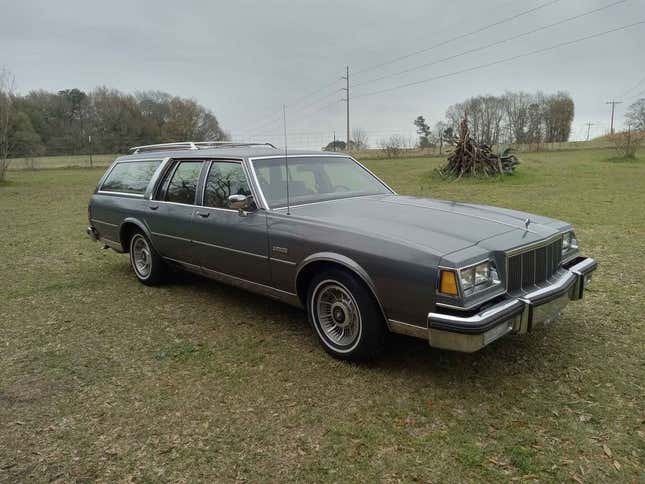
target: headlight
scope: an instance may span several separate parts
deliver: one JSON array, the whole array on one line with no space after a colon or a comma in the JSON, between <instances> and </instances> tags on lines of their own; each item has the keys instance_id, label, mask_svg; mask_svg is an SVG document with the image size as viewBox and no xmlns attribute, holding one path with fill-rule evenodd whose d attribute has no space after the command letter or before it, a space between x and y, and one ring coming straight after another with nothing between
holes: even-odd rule
<instances>
[{"instance_id":1,"label":"headlight","mask_svg":"<svg viewBox=\"0 0 645 484\"><path fill-rule=\"evenodd\" d=\"M467 296L496 284L499 284L500 282L496 269L492 261L488 261L463 269L459 271L461 287L463 291L464 296Z\"/></svg>"},{"instance_id":2,"label":"headlight","mask_svg":"<svg viewBox=\"0 0 645 484\"><path fill-rule=\"evenodd\" d=\"M577 239L573 231L570 231L563 234L562 245L562 257L563 259L569 255L577 252L579 248Z\"/></svg>"}]
</instances>

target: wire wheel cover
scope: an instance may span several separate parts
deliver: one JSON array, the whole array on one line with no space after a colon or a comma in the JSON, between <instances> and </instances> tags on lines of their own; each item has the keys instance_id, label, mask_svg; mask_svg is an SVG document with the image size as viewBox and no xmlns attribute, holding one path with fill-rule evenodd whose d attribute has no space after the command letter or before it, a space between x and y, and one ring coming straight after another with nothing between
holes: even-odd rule
<instances>
[{"instance_id":1,"label":"wire wheel cover","mask_svg":"<svg viewBox=\"0 0 645 484\"><path fill-rule=\"evenodd\" d=\"M136 235L132 245L132 256L135 270L140 277L145 278L149 276L152 263L151 252L146 240L141 235Z\"/></svg>"},{"instance_id":2,"label":"wire wheel cover","mask_svg":"<svg viewBox=\"0 0 645 484\"><path fill-rule=\"evenodd\" d=\"M340 346L348 346L353 344L360 334L361 324L361 318L359 309L352 295L342 286L333 282L331 282L322 286L317 293L317 297L315 301L316 315L321 329L327 339L334 344Z\"/></svg>"}]
</instances>

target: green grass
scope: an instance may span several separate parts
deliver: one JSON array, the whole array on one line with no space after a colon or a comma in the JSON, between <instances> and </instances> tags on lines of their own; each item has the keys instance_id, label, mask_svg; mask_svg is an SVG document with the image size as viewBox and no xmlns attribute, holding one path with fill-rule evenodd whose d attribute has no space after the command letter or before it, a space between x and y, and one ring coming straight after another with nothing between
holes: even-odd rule
<instances>
[{"instance_id":1,"label":"green grass","mask_svg":"<svg viewBox=\"0 0 645 484\"><path fill-rule=\"evenodd\" d=\"M55 156L24 158L20 158L10 159L9 169L13 171L18 170L32 170L62 168L76 168L81 167L86 168L90 168L90 160L89 155L70 155L66 156ZM106 167L119 155L107 154L96 154L92 156L92 166L97 167Z\"/></svg>"},{"instance_id":2,"label":"green grass","mask_svg":"<svg viewBox=\"0 0 645 484\"><path fill-rule=\"evenodd\" d=\"M12 159L9 166L9 170L29 170L40 169L90 167L89 154L77 155L51 156ZM540 146L540 150L546 152L580 150L597 150L601 148L610 148L614 145L606 139L600 138L586 142L582 141L555 143L548 143ZM439 147L407 150L407 158L428 157L438 156ZM108 166L119 154L93 154L92 166L101 167ZM373 148L365 150L357 155L364 160L378 160L384 158L384 152L380 149ZM518 145L514 147L517 152L531 151L534 147L527 145Z\"/></svg>"},{"instance_id":3,"label":"green grass","mask_svg":"<svg viewBox=\"0 0 645 484\"><path fill-rule=\"evenodd\" d=\"M367 161L370 167L401 193L474 201L516 208L567 220L575 225L585 253L597 258L601 265L585 300L569 306L558 323L529 335L508 337L473 355L432 350L425 342L396 336L382 360L368 365L350 365L333 360L318 347L302 312L258 296L187 275L179 275L164 287L150 288L139 284L130 272L127 257L103 250L84 236L87 200L102 170L77 169L10 172L0 191L0 349L0 481L214 481L491 482L538 479L543 482L642 482L645 477L645 362L645 311L643 259L645 252L645 162L612 163L610 149L524 154L517 175L494 180L443 181L431 175L440 160L424 158Z\"/></svg>"}]
</instances>

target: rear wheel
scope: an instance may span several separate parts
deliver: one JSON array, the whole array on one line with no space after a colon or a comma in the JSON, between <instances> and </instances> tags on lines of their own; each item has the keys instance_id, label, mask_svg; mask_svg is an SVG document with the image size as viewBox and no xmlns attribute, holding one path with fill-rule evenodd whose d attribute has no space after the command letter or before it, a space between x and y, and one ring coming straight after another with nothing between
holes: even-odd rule
<instances>
[{"instance_id":1,"label":"rear wheel","mask_svg":"<svg viewBox=\"0 0 645 484\"><path fill-rule=\"evenodd\" d=\"M307 301L308 317L320 342L325 350L336 358L354 361L372 359L382 352L387 332L382 314L372 294L360 279L348 272L340 269L330 269L314 277L309 286Z\"/></svg>"},{"instance_id":2,"label":"rear wheel","mask_svg":"<svg viewBox=\"0 0 645 484\"><path fill-rule=\"evenodd\" d=\"M139 281L147 285L156 285L161 282L165 273L165 264L161 258L154 249L143 232L137 231L131 236L129 247L130 260L132 268Z\"/></svg>"}]
</instances>

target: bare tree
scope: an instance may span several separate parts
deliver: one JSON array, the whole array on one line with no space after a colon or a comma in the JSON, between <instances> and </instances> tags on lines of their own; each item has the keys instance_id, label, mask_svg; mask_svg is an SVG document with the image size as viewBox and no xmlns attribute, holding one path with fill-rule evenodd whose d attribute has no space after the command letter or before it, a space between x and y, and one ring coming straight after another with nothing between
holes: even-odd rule
<instances>
[{"instance_id":1,"label":"bare tree","mask_svg":"<svg viewBox=\"0 0 645 484\"><path fill-rule=\"evenodd\" d=\"M367 149L368 145L368 136L366 131L361 128L356 128L352 130L352 139L350 143L354 150L359 151Z\"/></svg>"},{"instance_id":2,"label":"bare tree","mask_svg":"<svg viewBox=\"0 0 645 484\"><path fill-rule=\"evenodd\" d=\"M636 152L638 148L643 140L642 134L634 131L631 123L628 123L626 132L611 134L610 138L619 159L636 159Z\"/></svg>"},{"instance_id":3,"label":"bare tree","mask_svg":"<svg viewBox=\"0 0 645 484\"><path fill-rule=\"evenodd\" d=\"M400 156L406 145L406 140L403 136L399 135L393 135L388 138L384 139L379 142L379 146L386 156L388 158L395 158Z\"/></svg>"},{"instance_id":4,"label":"bare tree","mask_svg":"<svg viewBox=\"0 0 645 484\"><path fill-rule=\"evenodd\" d=\"M445 118L451 133L455 134L459 132L460 124L464 114L464 108L463 103L460 103L449 106L446 111Z\"/></svg>"},{"instance_id":5,"label":"bare tree","mask_svg":"<svg viewBox=\"0 0 645 484\"><path fill-rule=\"evenodd\" d=\"M512 138L517 144L527 143L527 134L529 122L529 108L534 101L534 96L523 92L512 93L514 92L506 92L503 97L507 119Z\"/></svg>"},{"instance_id":6,"label":"bare tree","mask_svg":"<svg viewBox=\"0 0 645 484\"><path fill-rule=\"evenodd\" d=\"M453 133L458 133L461 120L465 115L468 120L469 135L478 142L492 146L502 143L535 143L538 147L541 142L563 142L569 139L574 113L574 103L570 95L563 91L549 96L539 92L534 94L506 92L503 96L477 96L460 103L450 106L446 112L446 120Z\"/></svg>"},{"instance_id":7,"label":"bare tree","mask_svg":"<svg viewBox=\"0 0 645 484\"><path fill-rule=\"evenodd\" d=\"M499 143L501 131L501 124L504 117L504 102L502 98L493 96L479 96L479 117L480 133L479 138L480 142L490 145L495 145Z\"/></svg>"},{"instance_id":8,"label":"bare tree","mask_svg":"<svg viewBox=\"0 0 645 484\"><path fill-rule=\"evenodd\" d=\"M645 98L640 98L629 106L628 112L626 113L626 117L629 121L635 130L645 131Z\"/></svg>"},{"instance_id":9,"label":"bare tree","mask_svg":"<svg viewBox=\"0 0 645 484\"><path fill-rule=\"evenodd\" d=\"M544 101L543 113L545 125L545 141L550 143L568 141L574 116L574 102L568 93L564 92L559 92L554 95L547 96Z\"/></svg>"},{"instance_id":10,"label":"bare tree","mask_svg":"<svg viewBox=\"0 0 645 484\"><path fill-rule=\"evenodd\" d=\"M434 135L436 139L439 146L439 155L443 155L443 149L444 141L446 138L447 130L449 127L447 123L442 121L440 121L435 124L434 131Z\"/></svg>"},{"instance_id":11,"label":"bare tree","mask_svg":"<svg viewBox=\"0 0 645 484\"><path fill-rule=\"evenodd\" d=\"M505 100L499 97L487 95L485 96L479 96L468 99L464 102L450 107L446 114L452 127L456 133L459 128L461 119L464 115L468 118L469 128L472 137L479 142L491 145L498 144L502 133L502 124L505 114Z\"/></svg>"},{"instance_id":12,"label":"bare tree","mask_svg":"<svg viewBox=\"0 0 645 484\"><path fill-rule=\"evenodd\" d=\"M0 70L0 181L4 180L10 162L9 157L11 153L11 148L12 142L10 130L14 107L15 89L15 78L13 74L4 68Z\"/></svg>"},{"instance_id":13,"label":"bare tree","mask_svg":"<svg viewBox=\"0 0 645 484\"><path fill-rule=\"evenodd\" d=\"M539 102L535 102L530 104L527 111L527 128L526 135L524 138L524 142L535 145L536 151L539 151L540 143L543 138L543 124L542 109Z\"/></svg>"}]
</instances>

